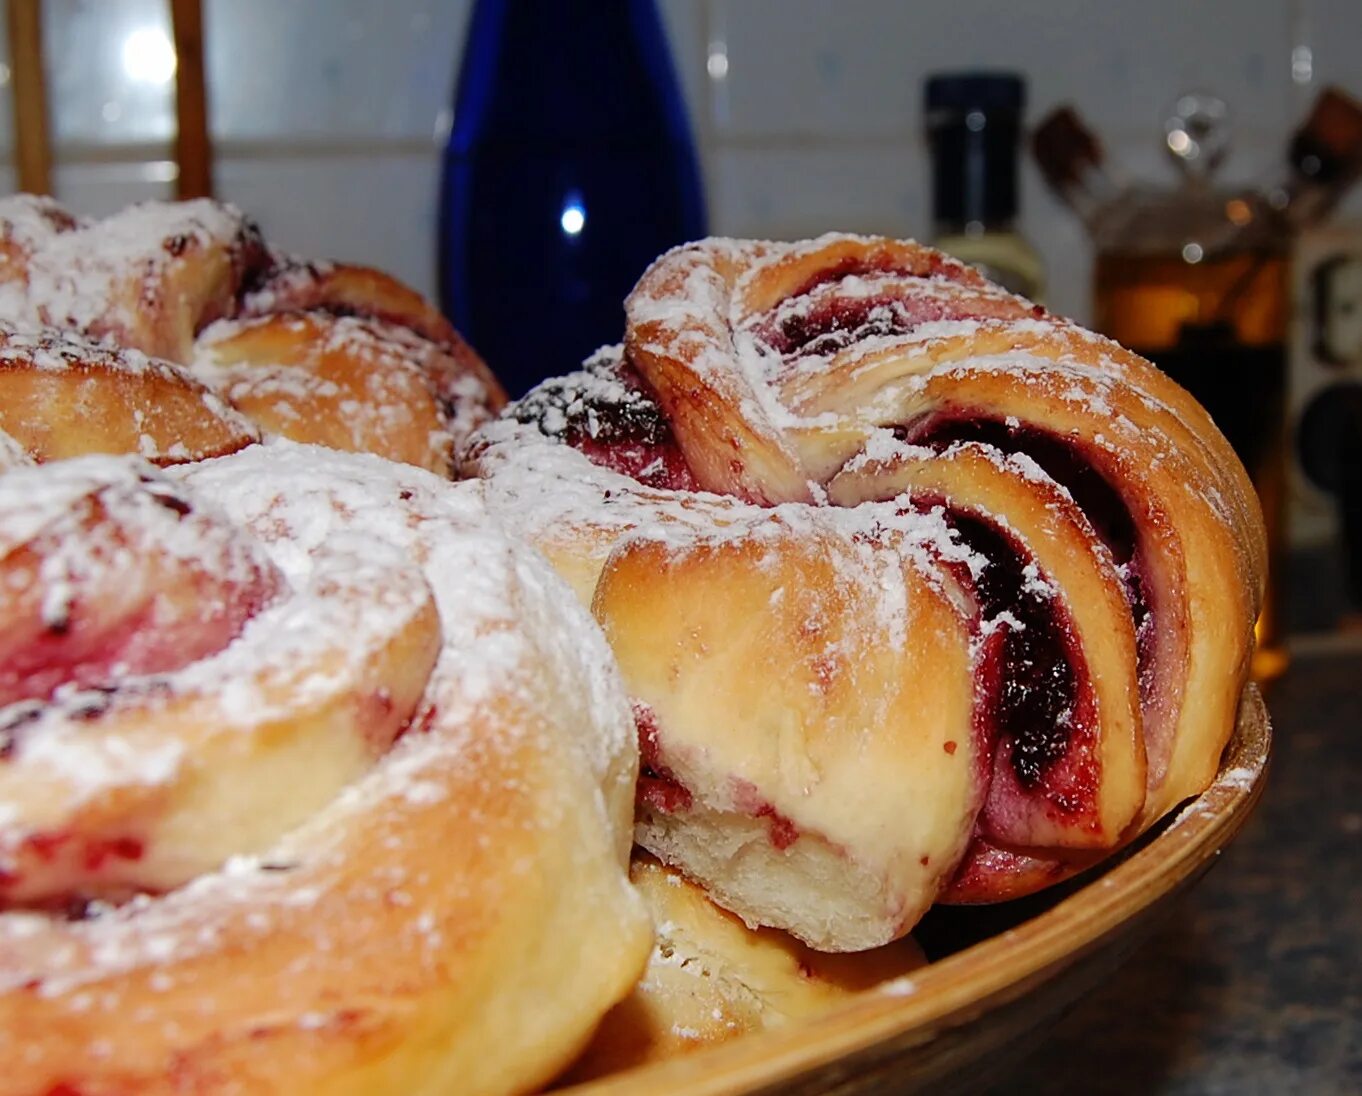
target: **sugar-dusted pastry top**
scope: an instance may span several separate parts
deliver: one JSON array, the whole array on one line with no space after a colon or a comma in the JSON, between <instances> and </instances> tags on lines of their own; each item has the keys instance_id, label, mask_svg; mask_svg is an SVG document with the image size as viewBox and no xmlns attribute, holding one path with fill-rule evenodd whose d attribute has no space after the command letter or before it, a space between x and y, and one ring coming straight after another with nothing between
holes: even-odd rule
<instances>
[{"instance_id":1,"label":"sugar-dusted pastry top","mask_svg":"<svg viewBox=\"0 0 1362 1096\"><path fill-rule=\"evenodd\" d=\"M488 369L441 315L414 291L376 270L343 264L306 262L269 249L256 226L233 207L203 199L176 203L146 202L96 222L77 218L48 199L22 195L0 200L0 334L8 343L0 377L3 428L40 460L96 452L135 452L161 463L220 455L265 435L381 455L446 475L467 434L501 407L505 396ZM150 361L156 376L129 381L129 366ZM173 421L144 427L172 405ZM48 347L41 363L24 349ZM215 406L202 398L205 387L220 401Z\"/></svg>"},{"instance_id":2,"label":"sugar-dusted pastry top","mask_svg":"<svg viewBox=\"0 0 1362 1096\"><path fill-rule=\"evenodd\" d=\"M382 459L278 441L163 472L134 457L94 456L9 470L0 481L0 892L0 1087L8 1091L288 1091L517 1092L543 1084L570 1061L603 1013L631 989L652 940L646 915L626 879L637 757L631 714L600 633L544 563L490 522L478 490Z\"/></svg>"},{"instance_id":3,"label":"sugar-dusted pastry top","mask_svg":"<svg viewBox=\"0 0 1362 1096\"><path fill-rule=\"evenodd\" d=\"M751 923L781 925L820 947L860 947L904 933L931 900L986 901L1029 892L1105 857L1210 780L1230 731L1247 670L1266 557L1261 517L1245 472L1202 408L1147 361L988 283L974 270L924 246L882 238L833 235L794 244L709 239L659 258L627 299L624 344L591 359L580 373L544 384L479 432L471 449L495 510L547 553L607 630L635 701L644 758L637 839ZM903 522L935 533L902 536Z\"/></svg>"}]
</instances>

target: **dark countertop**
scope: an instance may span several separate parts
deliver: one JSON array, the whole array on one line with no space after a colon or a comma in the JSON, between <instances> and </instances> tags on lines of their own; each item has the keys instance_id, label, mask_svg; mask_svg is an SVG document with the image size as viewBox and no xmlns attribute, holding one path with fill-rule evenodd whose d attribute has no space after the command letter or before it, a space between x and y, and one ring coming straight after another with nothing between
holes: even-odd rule
<instances>
[{"instance_id":1,"label":"dark countertop","mask_svg":"<svg viewBox=\"0 0 1362 1096\"><path fill-rule=\"evenodd\" d=\"M990 1096L1016 1093L1199 1094L1362 1093L1362 766L1362 652L1300 656L1267 695L1274 725L1274 756L1267 787L1253 818L1207 877L1174 907L1167 921L1102 988L1080 1002Z\"/></svg>"}]
</instances>

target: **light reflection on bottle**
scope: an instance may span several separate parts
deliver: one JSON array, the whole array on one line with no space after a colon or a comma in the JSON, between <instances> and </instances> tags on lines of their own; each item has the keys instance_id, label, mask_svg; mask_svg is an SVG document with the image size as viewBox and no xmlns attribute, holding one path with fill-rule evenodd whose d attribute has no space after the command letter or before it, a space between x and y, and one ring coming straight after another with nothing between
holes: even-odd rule
<instances>
[{"instance_id":1,"label":"light reflection on bottle","mask_svg":"<svg viewBox=\"0 0 1362 1096\"><path fill-rule=\"evenodd\" d=\"M564 234L570 237L577 237L582 231L586 222L586 212L582 202L580 194L576 191L570 191L565 201L560 218L560 226Z\"/></svg>"}]
</instances>

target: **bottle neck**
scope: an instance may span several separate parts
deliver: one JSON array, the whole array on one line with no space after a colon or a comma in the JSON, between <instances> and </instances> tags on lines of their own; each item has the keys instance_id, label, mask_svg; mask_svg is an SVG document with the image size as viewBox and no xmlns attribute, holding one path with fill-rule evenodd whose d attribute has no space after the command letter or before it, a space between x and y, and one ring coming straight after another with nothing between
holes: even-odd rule
<instances>
[{"instance_id":1,"label":"bottle neck","mask_svg":"<svg viewBox=\"0 0 1362 1096\"><path fill-rule=\"evenodd\" d=\"M688 126L667 42L655 0L602 0L588 4L543 3L538 0L477 0L470 17L456 97L450 146L464 151L480 140L568 143L635 142L641 132L658 133L660 117L663 136L688 142Z\"/></svg>"},{"instance_id":2,"label":"bottle neck","mask_svg":"<svg viewBox=\"0 0 1362 1096\"><path fill-rule=\"evenodd\" d=\"M1015 220L1018 209L1018 157L1019 117L1015 111L972 109L937 113L929 117L929 138L933 160L933 220L939 227L956 226L962 233L1004 231Z\"/></svg>"}]
</instances>

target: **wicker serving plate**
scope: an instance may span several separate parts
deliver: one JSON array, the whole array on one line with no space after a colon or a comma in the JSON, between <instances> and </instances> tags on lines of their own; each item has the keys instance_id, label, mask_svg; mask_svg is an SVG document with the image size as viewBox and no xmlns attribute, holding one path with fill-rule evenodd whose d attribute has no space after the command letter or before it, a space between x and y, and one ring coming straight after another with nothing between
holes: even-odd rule
<instances>
[{"instance_id":1,"label":"wicker serving plate","mask_svg":"<svg viewBox=\"0 0 1362 1096\"><path fill-rule=\"evenodd\" d=\"M890 992L875 989L810 1022L746 1038L567 1090L575 1096L780 1094L829 1094L947 1092L976 1087L1010 1063L1036 1032L1096 984L1149 935L1174 898L1202 875L1244 824L1261 793L1270 753L1271 729L1259 692L1250 686L1242 702L1238 724L1215 784L1141 839L1121 857L1046 895L997 907L933 911L916 934L934 961Z\"/></svg>"}]
</instances>

